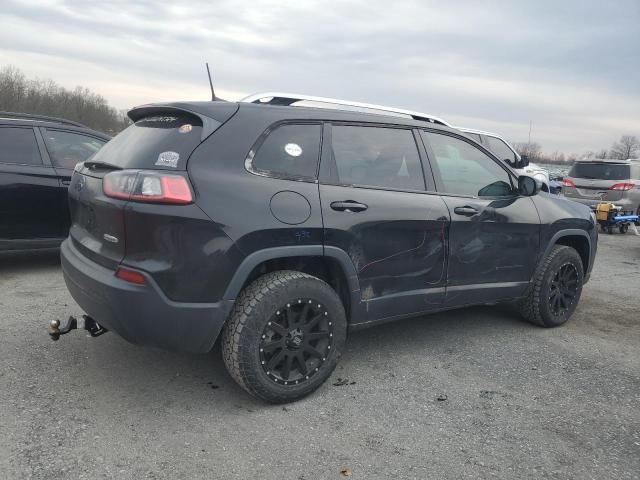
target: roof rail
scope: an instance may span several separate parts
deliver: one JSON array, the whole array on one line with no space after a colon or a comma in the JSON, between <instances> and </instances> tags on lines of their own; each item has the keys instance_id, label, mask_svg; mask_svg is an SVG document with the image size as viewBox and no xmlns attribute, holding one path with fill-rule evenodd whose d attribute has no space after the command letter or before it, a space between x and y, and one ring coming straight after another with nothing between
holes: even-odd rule
<instances>
[{"instance_id":1,"label":"roof rail","mask_svg":"<svg viewBox=\"0 0 640 480\"><path fill-rule=\"evenodd\" d=\"M70 125L83 128L90 128L78 122L73 121L57 117L42 115L0 111L0 118L11 118L28 120L33 121L46 121Z\"/></svg>"},{"instance_id":2,"label":"roof rail","mask_svg":"<svg viewBox=\"0 0 640 480\"><path fill-rule=\"evenodd\" d=\"M439 118L429 114L385 106L330 98L288 93L276 92L266 92L251 95L239 101L242 102L269 105L289 106L298 101L305 101L373 110L376 112L364 112L367 113L390 114L393 116L401 116L407 118L434 123L446 126L450 126L450 124Z\"/></svg>"}]
</instances>

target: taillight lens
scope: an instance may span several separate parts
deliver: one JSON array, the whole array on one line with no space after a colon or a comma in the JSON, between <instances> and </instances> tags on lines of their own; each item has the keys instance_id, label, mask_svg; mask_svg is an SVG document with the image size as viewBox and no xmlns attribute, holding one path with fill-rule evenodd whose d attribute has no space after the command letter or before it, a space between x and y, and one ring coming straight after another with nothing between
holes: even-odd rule
<instances>
[{"instance_id":1,"label":"taillight lens","mask_svg":"<svg viewBox=\"0 0 640 480\"><path fill-rule=\"evenodd\" d=\"M143 274L136 271L131 270L121 267L119 267L116 272L116 277L128 282L140 285L146 284L146 280Z\"/></svg>"},{"instance_id":2,"label":"taillight lens","mask_svg":"<svg viewBox=\"0 0 640 480\"><path fill-rule=\"evenodd\" d=\"M126 200L138 202L172 204L180 205L192 203L193 197L187 179L179 175L164 174L156 172L123 170L109 173L103 178L103 190L106 196Z\"/></svg>"},{"instance_id":3,"label":"taillight lens","mask_svg":"<svg viewBox=\"0 0 640 480\"><path fill-rule=\"evenodd\" d=\"M615 184L609 188L610 190L621 191L627 191L632 189L636 186L635 185L634 183L625 182L623 183L619 183Z\"/></svg>"},{"instance_id":4,"label":"taillight lens","mask_svg":"<svg viewBox=\"0 0 640 480\"><path fill-rule=\"evenodd\" d=\"M562 186L567 187L576 187L576 185L572 180L568 179L563 179L562 184Z\"/></svg>"}]
</instances>

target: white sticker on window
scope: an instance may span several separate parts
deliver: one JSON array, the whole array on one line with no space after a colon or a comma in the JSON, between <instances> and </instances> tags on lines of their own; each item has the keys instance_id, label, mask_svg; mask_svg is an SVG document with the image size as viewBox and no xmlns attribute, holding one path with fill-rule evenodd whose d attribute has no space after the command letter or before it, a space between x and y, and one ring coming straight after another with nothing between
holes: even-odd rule
<instances>
[{"instance_id":1,"label":"white sticker on window","mask_svg":"<svg viewBox=\"0 0 640 480\"><path fill-rule=\"evenodd\" d=\"M157 161L155 163L156 166L164 166L174 168L176 168L180 157L177 152L170 151L166 151L159 154Z\"/></svg>"},{"instance_id":2,"label":"white sticker on window","mask_svg":"<svg viewBox=\"0 0 640 480\"><path fill-rule=\"evenodd\" d=\"M291 156L296 157L300 156L301 155L303 151L301 147L297 144L293 143L287 143L284 148L285 152Z\"/></svg>"}]
</instances>

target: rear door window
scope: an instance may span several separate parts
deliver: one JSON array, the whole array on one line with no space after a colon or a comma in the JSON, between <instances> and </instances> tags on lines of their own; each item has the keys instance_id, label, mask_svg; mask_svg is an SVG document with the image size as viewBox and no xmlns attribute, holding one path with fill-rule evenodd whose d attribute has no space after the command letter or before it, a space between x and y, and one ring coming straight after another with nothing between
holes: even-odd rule
<instances>
[{"instance_id":1,"label":"rear door window","mask_svg":"<svg viewBox=\"0 0 640 480\"><path fill-rule=\"evenodd\" d=\"M42 161L40 153L33 128L29 127L22 128L16 127L0 127L0 163L9 164L17 164L42 166Z\"/></svg>"},{"instance_id":2,"label":"rear door window","mask_svg":"<svg viewBox=\"0 0 640 480\"><path fill-rule=\"evenodd\" d=\"M569 172L570 177L578 178L604 180L625 180L630 179L630 165L626 164L606 163L597 163L576 163Z\"/></svg>"},{"instance_id":3,"label":"rear door window","mask_svg":"<svg viewBox=\"0 0 640 480\"><path fill-rule=\"evenodd\" d=\"M95 154L106 142L97 138L77 133L66 131L46 129L44 135L50 159L55 167L67 169L73 169L77 163L85 161Z\"/></svg>"},{"instance_id":4,"label":"rear door window","mask_svg":"<svg viewBox=\"0 0 640 480\"><path fill-rule=\"evenodd\" d=\"M286 178L292 178L315 179L319 157L322 125L318 124L285 124L275 127L260 144L255 152L251 152L249 158L249 170L257 173Z\"/></svg>"},{"instance_id":5,"label":"rear door window","mask_svg":"<svg viewBox=\"0 0 640 480\"><path fill-rule=\"evenodd\" d=\"M336 172L332 172L331 177L340 184L345 185L369 186L403 190L425 190L424 178L418 150L412 131L407 129L378 127L339 125L332 125L332 151Z\"/></svg>"},{"instance_id":6,"label":"rear door window","mask_svg":"<svg viewBox=\"0 0 640 480\"><path fill-rule=\"evenodd\" d=\"M124 169L129 168L180 170L185 170L188 157L201 142L202 122L196 115L172 113L154 115L143 118L128 127L102 147L91 160L103 162L118 166Z\"/></svg>"}]
</instances>

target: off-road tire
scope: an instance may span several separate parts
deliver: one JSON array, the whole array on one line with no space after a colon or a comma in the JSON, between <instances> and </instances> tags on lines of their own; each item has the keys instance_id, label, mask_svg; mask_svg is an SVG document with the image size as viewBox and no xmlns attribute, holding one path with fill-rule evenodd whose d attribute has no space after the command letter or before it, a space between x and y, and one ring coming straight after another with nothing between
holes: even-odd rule
<instances>
[{"instance_id":1,"label":"off-road tire","mask_svg":"<svg viewBox=\"0 0 640 480\"><path fill-rule=\"evenodd\" d=\"M234 380L251 395L270 403L281 403L290 402L302 398L315 390L327 380L333 371L342 352L346 340L347 324L345 310L340 298L328 284L313 276L297 271L277 271L266 274L257 279L242 291L237 300L230 318L223 329L221 342L223 359L227 369ZM260 346L263 333L269 320L277 310L288 303L301 298L309 298L320 304L331 320L332 342L326 358L310 378L299 383L286 385L268 376L261 362Z\"/></svg>"},{"instance_id":2,"label":"off-road tire","mask_svg":"<svg viewBox=\"0 0 640 480\"><path fill-rule=\"evenodd\" d=\"M584 277L583 265L580 257L576 250L570 247L556 244L537 269L533 281L528 290L525 298L518 302L518 309L524 318L534 324L547 328L560 326L568 320L574 312L580 298ZM573 265L577 274L577 289L575 298L567 310L557 315L553 313L550 301L551 286L555 276L563 266L568 264Z\"/></svg>"}]
</instances>

